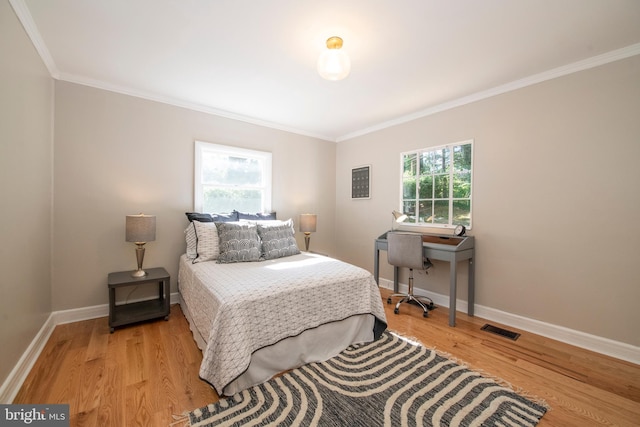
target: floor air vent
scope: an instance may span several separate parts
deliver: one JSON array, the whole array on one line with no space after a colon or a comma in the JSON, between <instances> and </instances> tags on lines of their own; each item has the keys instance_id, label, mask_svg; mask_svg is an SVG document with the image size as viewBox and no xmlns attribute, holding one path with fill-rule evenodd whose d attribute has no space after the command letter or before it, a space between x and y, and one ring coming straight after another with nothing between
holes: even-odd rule
<instances>
[{"instance_id":1,"label":"floor air vent","mask_svg":"<svg viewBox=\"0 0 640 427\"><path fill-rule=\"evenodd\" d=\"M515 341L521 335L518 333L501 328L489 324L485 324L481 329L510 339Z\"/></svg>"}]
</instances>

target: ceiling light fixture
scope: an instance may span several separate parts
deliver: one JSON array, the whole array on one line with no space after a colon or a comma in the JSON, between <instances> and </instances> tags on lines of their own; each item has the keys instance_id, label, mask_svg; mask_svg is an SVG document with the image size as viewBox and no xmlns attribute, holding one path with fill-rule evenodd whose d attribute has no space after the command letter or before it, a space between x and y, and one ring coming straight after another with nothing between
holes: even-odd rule
<instances>
[{"instance_id":1,"label":"ceiling light fixture","mask_svg":"<svg viewBox=\"0 0 640 427\"><path fill-rule=\"evenodd\" d=\"M317 66L319 75L327 80L336 81L346 78L350 72L350 60L347 54L344 50L341 50L343 43L342 37L332 36L326 42L327 50L322 53L318 60Z\"/></svg>"}]
</instances>

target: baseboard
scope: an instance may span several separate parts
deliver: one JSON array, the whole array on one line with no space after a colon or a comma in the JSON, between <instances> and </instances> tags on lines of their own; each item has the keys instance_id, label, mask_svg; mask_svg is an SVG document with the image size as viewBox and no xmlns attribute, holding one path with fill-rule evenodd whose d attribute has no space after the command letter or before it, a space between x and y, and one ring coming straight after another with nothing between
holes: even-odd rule
<instances>
[{"instance_id":1,"label":"baseboard","mask_svg":"<svg viewBox=\"0 0 640 427\"><path fill-rule=\"evenodd\" d=\"M64 310L52 312L10 373L0 388L0 404L8 404L12 403L31 369L41 353L50 336L57 325L75 322L108 316L109 312L108 304L100 305L68 310ZM179 293L175 292L170 295L170 301L177 304L181 301Z\"/></svg>"},{"instance_id":2,"label":"baseboard","mask_svg":"<svg viewBox=\"0 0 640 427\"><path fill-rule=\"evenodd\" d=\"M555 325L524 317L492 308L475 304L474 311L476 316L539 335L589 350L640 365L640 348L629 344L620 342ZM443 295L423 290L418 288L414 288L415 295L430 297L438 306L449 307L449 295ZM379 278L380 287L393 290L393 281L387 279ZM468 305L467 301L457 300L456 305L457 311L467 312ZM399 284L400 292L406 292L408 287L404 284Z\"/></svg>"},{"instance_id":3,"label":"baseboard","mask_svg":"<svg viewBox=\"0 0 640 427\"><path fill-rule=\"evenodd\" d=\"M0 403L4 404L8 404L12 403L17 394L43 349L55 327L53 312L47 319L28 347L10 373L0 388Z\"/></svg>"},{"instance_id":4,"label":"baseboard","mask_svg":"<svg viewBox=\"0 0 640 427\"><path fill-rule=\"evenodd\" d=\"M640 364L640 347L638 347L555 325L527 318L476 304L474 313L479 317L560 341L636 364ZM0 404L11 404L43 349L51 334L57 325L108 316L108 304L89 307L52 312L27 349L0 388ZM432 299L437 306L449 307L449 297L420 289L416 289L415 293ZM380 286L387 289L393 289L393 282L389 280L380 278ZM468 305L466 301L457 300L456 304L459 311L466 312ZM171 302L176 303L181 303L180 293L171 293ZM400 284L400 291L407 291L407 285Z\"/></svg>"}]
</instances>

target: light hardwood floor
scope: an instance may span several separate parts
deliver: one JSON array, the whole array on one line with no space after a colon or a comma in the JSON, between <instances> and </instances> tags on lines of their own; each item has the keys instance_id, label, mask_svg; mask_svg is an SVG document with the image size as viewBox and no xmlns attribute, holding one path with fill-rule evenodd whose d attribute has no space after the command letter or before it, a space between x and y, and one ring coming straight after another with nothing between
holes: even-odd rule
<instances>
[{"instance_id":1,"label":"light hardwood floor","mask_svg":"<svg viewBox=\"0 0 640 427\"><path fill-rule=\"evenodd\" d=\"M106 318L61 325L56 328L13 403L69 403L72 426L167 426L174 421L174 416L218 400L218 395L197 376L202 355L193 341L186 321L178 305L173 305L169 321L160 320L123 328L110 335ZM503 380L533 396L545 400L551 408L538 426L640 426L640 366L601 355L522 331L519 339L514 341L482 331L480 327L487 322L480 318L458 313L456 328L448 327L448 310L442 307L435 310L424 320L418 307L403 306L399 315L393 315L393 308L385 303L389 329L417 339L428 346L449 354L473 368ZM383 302L389 292L382 288Z\"/></svg>"}]
</instances>

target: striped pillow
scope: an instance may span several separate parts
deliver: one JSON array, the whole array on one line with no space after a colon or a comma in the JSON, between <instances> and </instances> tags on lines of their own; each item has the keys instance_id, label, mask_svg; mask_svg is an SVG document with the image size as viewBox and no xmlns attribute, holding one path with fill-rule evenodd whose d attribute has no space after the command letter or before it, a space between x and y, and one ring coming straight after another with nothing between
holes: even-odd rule
<instances>
[{"instance_id":1,"label":"striped pillow","mask_svg":"<svg viewBox=\"0 0 640 427\"><path fill-rule=\"evenodd\" d=\"M220 252L218 231L215 223L211 222L192 221L195 230L196 242L196 256L193 260L194 263L208 261L218 259Z\"/></svg>"}]
</instances>

